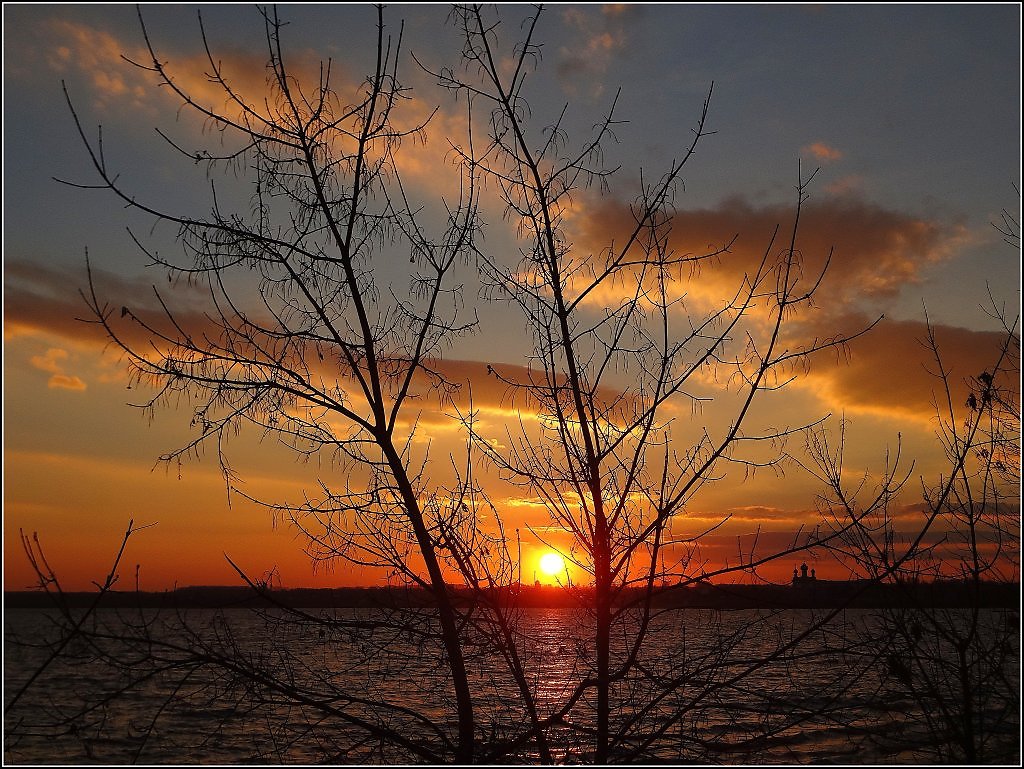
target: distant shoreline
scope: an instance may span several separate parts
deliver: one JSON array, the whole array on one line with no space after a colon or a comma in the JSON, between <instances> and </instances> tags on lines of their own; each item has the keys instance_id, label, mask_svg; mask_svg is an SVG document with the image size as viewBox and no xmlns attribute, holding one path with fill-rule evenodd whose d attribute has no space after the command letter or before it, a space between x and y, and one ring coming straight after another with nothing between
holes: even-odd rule
<instances>
[{"instance_id":1,"label":"distant shoreline","mask_svg":"<svg viewBox=\"0 0 1024 769\"><path fill-rule=\"evenodd\" d=\"M976 595L971 584L960 582L940 582L894 585L819 580L811 583L784 585L744 585L703 583L685 587L657 587L652 603L658 608L747 609L899 608L951 608L975 606L1010 609L1020 607L1020 583L982 583ZM280 605L297 608L427 608L432 604L430 593L418 588L363 587L274 589L259 593L246 586L193 586L158 592L110 591L100 598L99 608L250 608ZM525 585L495 590L489 595L498 603L526 608L584 608L593 589L585 587L567 589L555 586ZM53 598L40 591L5 591L4 609L42 609L54 607ZM85 608L97 601L97 591L62 593L68 607ZM469 603L472 595L463 588L454 588L457 600ZM642 597L640 589L625 591L622 603Z\"/></svg>"}]
</instances>

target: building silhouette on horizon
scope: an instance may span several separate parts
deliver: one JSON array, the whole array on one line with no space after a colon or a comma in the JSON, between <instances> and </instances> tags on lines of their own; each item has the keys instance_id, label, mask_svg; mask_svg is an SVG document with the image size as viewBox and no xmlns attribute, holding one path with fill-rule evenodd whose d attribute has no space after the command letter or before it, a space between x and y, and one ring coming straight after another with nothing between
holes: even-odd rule
<instances>
[{"instance_id":1,"label":"building silhouette on horizon","mask_svg":"<svg viewBox=\"0 0 1024 769\"><path fill-rule=\"evenodd\" d=\"M798 575L798 570L794 567L792 582L795 585L807 584L816 582L817 580L814 569L810 568L810 573L808 576L808 566L805 561L800 567L800 572Z\"/></svg>"}]
</instances>

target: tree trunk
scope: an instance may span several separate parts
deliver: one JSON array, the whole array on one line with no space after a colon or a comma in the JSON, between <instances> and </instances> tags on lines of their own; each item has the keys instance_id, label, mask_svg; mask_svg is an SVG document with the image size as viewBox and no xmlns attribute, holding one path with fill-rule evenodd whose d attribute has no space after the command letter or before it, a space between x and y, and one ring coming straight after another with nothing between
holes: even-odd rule
<instances>
[{"instance_id":1,"label":"tree trunk","mask_svg":"<svg viewBox=\"0 0 1024 769\"><path fill-rule=\"evenodd\" d=\"M422 516L414 490L407 476L399 454L390 441L382 442L386 456L396 479L429 576L431 588L436 602L442 634L442 640L452 678L458 718L458 737L454 762L458 764L472 764L474 753L474 720L472 699L458 631L458 625L448 589L435 554L434 546Z\"/></svg>"},{"instance_id":2,"label":"tree trunk","mask_svg":"<svg viewBox=\"0 0 1024 769\"><path fill-rule=\"evenodd\" d=\"M610 726L610 683L609 678L610 656L610 622L611 618L610 603L611 584L610 579L610 561L607 543L607 533L602 525L604 519L599 515L595 552L596 667L597 697L595 763L599 765L608 763Z\"/></svg>"}]
</instances>

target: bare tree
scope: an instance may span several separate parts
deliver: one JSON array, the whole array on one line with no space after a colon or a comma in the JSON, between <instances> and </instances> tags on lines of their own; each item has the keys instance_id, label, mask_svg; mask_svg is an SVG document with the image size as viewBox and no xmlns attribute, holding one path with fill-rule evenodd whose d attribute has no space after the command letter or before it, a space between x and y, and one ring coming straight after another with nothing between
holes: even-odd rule
<instances>
[{"instance_id":1,"label":"bare tree","mask_svg":"<svg viewBox=\"0 0 1024 769\"><path fill-rule=\"evenodd\" d=\"M510 220L520 222L522 257L516 265L481 253L487 295L508 300L522 311L533 338L532 375L525 381L501 377L515 401L537 411L540 419L502 437L506 452L466 421L480 448L507 481L522 487L544 504L555 526L572 537L571 559L594 580L586 599L594 621L593 667L558 715L564 718L578 701L592 707L594 761L633 756L631 745L649 745L648 700L629 696L652 616L652 598L667 581L677 586L733 570L754 573L759 565L785 553L749 553L731 568L707 569L699 554L700 532L682 534L687 502L706 484L722 479L728 466L746 473L777 466L783 454L756 450L778 444L807 425L751 428L751 410L758 395L782 388L815 353L842 348L852 337L837 336L801 345L783 344L785 323L813 300L825 273L804 275L796 238L808 179L798 179L796 216L787 236L769 232L761 262L740 280L732 298L706 315L686 305L686 286L719 258L727 258L731 242L700 255L676 253L672 248L673 202L684 166L707 133L707 100L681 156L653 182L645 176L631 207L631 225L598 254L575 248L563 214L588 185L607 186L614 171L603 164L603 150L617 121L612 106L590 138L575 146L564 136L564 111L540 133L531 129L524 89L541 52L533 37L541 11L524 20L522 40L503 41L500 15L473 5L452 12L465 40L462 71L445 69L435 72L441 83L467 99L475 113L487 115L487 141L463 150L463 162L473 165L500 190ZM698 416L706 396L696 394L695 382L708 372L732 386L737 406L729 424L717 435L705 427L691 445L682 446L683 427L667 415L667 404L686 404ZM670 690L682 685L677 676L662 681ZM663 700L664 689L651 686L651 698ZM760 331L751 318L768 319ZM811 545L803 540L786 554Z\"/></svg>"},{"instance_id":2,"label":"bare tree","mask_svg":"<svg viewBox=\"0 0 1024 769\"><path fill-rule=\"evenodd\" d=\"M851 485L843 461L844 427L833 444L825 431L812 431L808 442L809 468L827 489L820 502L828 524L843 535L828 544L836 558L863 580L891 586L890 607L873 614L862 629L863 653L887 673L879 698L908 697L914 706L884 732L891 745L927 744L932 757L940 761L976 763L1018 761L1019 757L1019 664L1019 613L1004 609L1010 593L992 594L1000 586L1020 591L1020 360L1019 319L994 302L991 314L1002 325L1002 340L985 371L963 379L953 377L931 323L923 345L930 358L929 371L938 385L934 393L936 436L945 458L941 474L935 479L920 478L921 519L909 524L898 515L914 467L901 471L899 451L887 462L879 483L872 488L868 475Z\"/></svg>"},{"instance_id":3,"label":"bare tree","mask_svg":"<svg viewBox=\"0 0 1024 769\"><path fill-rule=\"evenodd\" d=\"M473 171L464 166L458 200L450 201L447 230L434 236L423 230L406 196L395 157L401 142L415 140L426 127L400 117L408 93L398 77L402 35L389 33L378 8L376 58L363 85L341 84L328 61L305 83L283 52L283 24L275 9L262 11L267 43L267 93L256 99L239 92L223 71L200 19L200 31L208 58L208 78L220 92L221 106L211 106L188 91L153 45L140 11L139 18L150 61L134 62L177 98L181 110L204 120L215 141L197 151L160 132L184 159L205 168L210 179L209 212L177 215L126 190L105 154L101 135L90 139L69 96L68 103L99 181L76 186L112 193L131 209L177 229L183 259L173 259L132 236L154 266L176 280L206 289L207 307L199 320L177 308L155 288L158 316L133 306L113 306L102 299L91 270L86 300L98 324L126 358L133 381L156 389L144 408L190 403L194 438L161 459L177 463L210 447L216 454L231 494L246 496L294 523L307 536L310 556L319 563L339 559L386 568L396 582L422 587L432 596L446 673L441 702L454 702L456 730L429 757L472 760L475 722L458 614L441 553L453 531L471 528L479 499L462 486L444 489L424 471L430 457L414 448L415 425L424 397L444 402L454 387L431 364L457 336L472 329L474 318L462 319L460 290L452 275L473 254L478 194ZM320 459L328 469L301 501L261 500L238 484L227 446L228 437L244 429L275 439L300 456ZM230 209L217 176L224 168L244 178L251 193L246 206ZM384 263L408 261L407 287L388 279ZM401 742L400 729L368 717L366 721Z\"/></svg>"}]
</instances>

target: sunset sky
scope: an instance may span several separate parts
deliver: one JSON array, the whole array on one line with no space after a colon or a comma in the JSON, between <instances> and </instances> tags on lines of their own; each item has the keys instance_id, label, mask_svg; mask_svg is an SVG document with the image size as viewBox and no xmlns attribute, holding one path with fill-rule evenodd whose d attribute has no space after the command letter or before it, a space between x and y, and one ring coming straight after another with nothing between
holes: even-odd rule
<instances>
[{"instance_id":1,"label":"sunset sky","mask_svg":"<svg viewBox=\"0 0 1024 769\"><path fill-rule=\"evenodd\" d=\"M695 252L739 234L732 254L692 292L699 301L725 295L762 251L775 225L791 223L798 166L817 168L798 246L812 260L836 248L810 334L852 331L885 314L877 329L854 344L848 361L820 360L758 416L791 424L829 414L849 420L847 471L878 471L899 439L918 476L933 481L942 466L934 437L932 389L923 346L925 308L934 326L957 392L989 364L999 341L996 324L983 311L991 296L1015 310L1020 306L1020 258L991 224L1020 205L1020 6L979 5L837 6L551 5L537 26L544 57L528 95L537 126L552 121L567 102L570 134L587 135L620 88L616 145L606 148L610 165L622 165L609 195L583 194L568 217L576 247L596 250L607 244L635 194L641 172L656 175L684 151L712 81L707 137L684 173L672 246ZM152 417L128 405L146 397L129 388L123 363L93 326L83 324L86 249L110 303L153 303L151 287L167 275L150 269L125 228L148 232L148 222L104 192L70 188L53 181L96 182L61 91L62 79L88 132L101 123L107 161L142 199L201 215L209 206L204 173L175 155L153 130L159 126L189 145L201 142L200 126L145 74L121 58L147 60L134 6L4 5L4 588L17 591L33 583L18 532L37 532L66 589L84 589L105 575L129 519L149 527L131 541L120 572L127 588L139 563L142 589L238 582L225 554L257 578L274 569L287 587L374 584L382 575L346 565L314 572L294 531L239 498L229 501L214 457L167 469L156 458L187 439L189 411L160 409ZM405 20L401 79L412 88L411 118L437 108L424 146L408 143L398 161L410 196L436 212L437 197L458 187L444 138L464 131L463 111L410 57L436 67L457 64L460 43L443 6L391 6L384 17L396 29ZM760 526L764 543L789 541L795 528L814 521L815 484L791 466L783 476L728 477L693 500L686 510L695 528L732 515L708 546L723 559ZM284 6L286 53L307 73L330 56L342 81L355 85L373 68L375 10L363 5ZM485 367L526 365L529 340L513 308L474 299L477 288L466 285L481 326L446 355L445 371L456 381L468 381L492 426L514 415ZM253 7L209 5L202 8L211 47L248 94L257 94L263 83L263 26ZM203 94L204 55L194 6L143 6L152 41L181 81ZM316 470L243 434L231 448L245 486L267 497L297 498ZM523 526L524 579L533 574L544 548L524 529L548 523L540 505L495 481L490 495L510 530ZM437 463L461 449L455 425L436 412L425 419ZM488 219L486 247L515 252L515 227L498 216ZM506 6L503 22L517 28L528 7ZM789 559L767 574L783 579L795 564ZM903 502L913 512L919 480ZM819 576L844 576L822 562ZM713 406L705 418L723 419Z\"/></svg>"}]
</instances>

